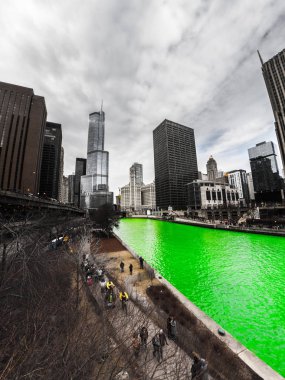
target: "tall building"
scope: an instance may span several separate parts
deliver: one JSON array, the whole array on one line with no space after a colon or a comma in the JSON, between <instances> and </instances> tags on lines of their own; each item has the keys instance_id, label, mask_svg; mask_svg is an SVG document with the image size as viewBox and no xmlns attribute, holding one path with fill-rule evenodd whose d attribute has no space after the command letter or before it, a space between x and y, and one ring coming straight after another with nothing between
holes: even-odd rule
<instances>
[{"instance_id":1,"label":"tall building","mask_svg":"<svg viewBox=\"0 0 285 380\"><path fill-rule=\"evenodd\" d=\"M65 148L61 147L60 155L59 172L58 189L58 200L63 203L64 199L63 188L63 182L64 164L64 149Z\"/></svg>"},{"instance_id":2,"label":"tall building","mask_svg":"<svg viewBox=\"0 0 285 380\"><path fill-rule=\"evenodd\" d=\"M80 207L80 182L81 176L86 175L86 161L88 161L84 158L76 158L75 170L74 187L74 200L71 202L78 207Z\"/></svg>"},{"instance_id":3,"label":"tall building","mask_svg":"<svg viewBox=\"0 0 285 380\"><path fill-rule=\"evenodd\" d=\"M231 186L232 184L234 188L238 191L240 203L245 206L248 205L250 200L249 195L249 191L247 178L247 174L245 170L240 169L238 170L229 171L228 174L228 181Z\"/></svg>"},{"instance_id":4,"label":"tall building","mask_svg":"<svg viewBox=\"0 0 285 380\"><path fill-rule=\"evenodd\" d=\"M142 164L136 163L135 163L131 166L130 171L130 207L134 210L140 210L141 208L141 187L143 184L143 169Z\"/></svg>"},{"instance_id":5,"label":"tall building","mask_svg":"<svg viewBox=\"0 0 285 380\"><path fill-rule=\"evenodd\" d=\"M73 174L68 176L68 203L73 204L74 204L74 200L75 198L74 194L75 184L75 175ZM79 206L77 205L75 204L75 206Z\"/></svg>"},{"instance_id":6,"label":"tall building","mask_svg":"<svg viewBox=\"0 0 285 380\"><path fill-rule=\"evenodd\" d=\"M284 182L279 174L276 156L276 150L275 146L273 142L262 142L253 147L248 149L254 189L255 193L255 200L258 202L280 202L284 200Z\"/></svg>"},{"instance_id":7,"label":"tall building","mask_svg":"<svg viewBox=\"0 0 285 380\"><path fill-rule=\"evenodd\" d=\"M35 95L33 89L6 83L0 81L0 188L4 190L10 190L36 194L39 192L42 152L47 113L44 97Z\"/></svg>"},{"instance_id":8,"label":"tall building","mask_svg":"<svg viewBox=\"0 0 285 380\"><path fill-rule=\"evenodd\" d=\"M217 164L215 160L212 155L211 155L208 160L206 165L207 171L207 176L209 181L215 181L218 176L218 173Z\"/></svg>"},{"instance_id":9,"label":"tall building","mask_svg":"<svg viewBox=\"0 0 285 380\"><path fill-rule=\"evenodd\" d=\"M252 175L251 171L250 173L247 173L247 178L249 193L250 201L254 201L255 200L254 189Z\"/></svg>"},{"instance_id":10,"label":"tall building","mask_svg":"<svg viewBox=\"0 0 285 380\"><path fill-rule=\"evenodd\" d=\"M162 209L168 209L169 206L177 210L186 208L187 204L187 199L186 184L191 182L198 178L198 173L194 130L188 127L165 119L153 132L154 154L155 177L156 195L156 206Z\"/></svg>"},{"instance_id":11,"label":"tall building","mask_svg":"<svg viewBox=\"0 0 285 380\"><path fill-rule=\"evenodd\" d=\"M154 183L144 185L143 180L143 168L142 164L135 163L130 167L129 174L129 178L130 180L128 184L119 189L121 194L120 201L121 210L126 211L140 211L148 209L155 209L155 187Z\"/></svg>"},{"instance_id":12,"label":"tall building","mask_svg":"<svg viewBox=\"0 0 285 380\"><path fill-rule=\"evenodd\" d=\"M63 175L62 188L62 203L68 203L69 199L69 188L68 177L64 176Z\"/></svg>"},{"instance_id":13,"label":"tall building","mask_svg":"<svg viewBox=\"0 0 285 380\"><path fill-rule=\"evenodd\" d=\"M105 151L104 150L105 120L105 114L102 110L99 112L94 112L89 115L88 145L87 150L87 156L86 175L81 177L81 196L80 203L82 208L87 209L95 209L106 203L113 204L113 193L109 191L108 181L109 161L109 152Z\"/></svg>"},{"instance_id":14,"label":"tall building","mask_svg":"<svg viewBox=\"0 0 285 380\"><path fill-rule=\"evenodd\" d=\"M51 198L58 199L59 176L60 166L60 160L62 139L62 135L61 124L52 123L47 121L45 129L44 142L43 148L41 169L40 186L40 194L44 194Z\"/></svg>"},{"instance_id":15,"label":"tall building","mask_svg":"<svg viewBox=\"0 0 285 380\"><path fill-rule=\"evenodd\" d=\"M262 66L262 71L265 82L270 100L275 120L275 128L283 165L283 171L285 167L285 49L284 49L268 61L264 63L258 51L259 56Z\"/></svg>"}]
</instances>

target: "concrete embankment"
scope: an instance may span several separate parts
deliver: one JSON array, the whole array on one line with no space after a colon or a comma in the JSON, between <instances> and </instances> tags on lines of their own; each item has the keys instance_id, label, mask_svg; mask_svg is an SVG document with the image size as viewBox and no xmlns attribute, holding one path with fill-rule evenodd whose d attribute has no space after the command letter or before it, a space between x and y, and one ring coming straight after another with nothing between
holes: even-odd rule
<instances>
[{"instance_id":1,"label":"concrete embankment","mask_svg":"<svg viewBox=\"0 0 285 380\"><path fill-rule=\"evenodd\" d=\"M209 223L191 220L184 218L175 217L175 220L166 220L160 217L152 216L139 215L137 216L133 216L133 218L146 218L159 220L174 223L194 226L198 227L228 231L247 233L256 234L276 236L285 237L285 230L275 230L267 228L262 228L264 229L258 228L248 227L228 225L223 224Z\"/></svg>"},{"instance_id":2,"label":"concrete embankment","mask_svg":"<svg viewBox=\"0 0 285 380\"><path fill-rule=\"evenodd\" d=\"M196 348L203 353L205 342L205 330L207 331L206 340L212 342L217 354L211 356L213 362L211 363L215 370L215 375L222 379L237 379L241 380L246 379L255 380L259 379L270 380L280 380L284 378L252 353L252 352L242 345L227 332L223 335L218 334L220 326L190 301L157 272L146 263L146 270L155 275L156 279L171 292L171 293L188 311L196 320L198 326L203 326L200 330L203 334L203 338L195 337ZM137 260L138 256L134 250L126 244L116 235L115 236L121 243ZM232 371L238 371L238 377L230 377L230 373L235 376ZM181 328L185 337L188 333L182 325ZM191 330L189 336L191 338Z\"/></svg>"}]
</instances>

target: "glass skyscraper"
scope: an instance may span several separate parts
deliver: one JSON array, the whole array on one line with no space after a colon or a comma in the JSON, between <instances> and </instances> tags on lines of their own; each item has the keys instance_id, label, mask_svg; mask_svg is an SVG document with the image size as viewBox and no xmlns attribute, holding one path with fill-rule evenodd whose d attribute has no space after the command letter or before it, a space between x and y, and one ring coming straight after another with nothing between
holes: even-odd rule
<instances>
[{"instance_id":1,"label":"glass skyscraper","mask_svg":"<svg viewBox=\"0 0 285 380\"><path fill-rule=\"evenodd\" d=\"M264 63L259 52L258 52L262 66L262 71L265 82L270 100L275 120L275 128L280 151L283 165L283 170L285 170L285 49L284 49L268 61Z\"/></svg>"},{"instance_id":2,"label":"glass skyscraper","mask_svg":"<svg viewBox=\"0 0 285 380\"><path fill-rule=\"evenodd\" d=\"M89 128L88 133L87 156L86 175L81 177L81 207L85 209L95 209L106 203L113 204L113 193L109 191L108 182L109 160L109 152L104 151L105 113L102 110L99 112L94 112L89 115Z\"/></svg>"}]
</instances>

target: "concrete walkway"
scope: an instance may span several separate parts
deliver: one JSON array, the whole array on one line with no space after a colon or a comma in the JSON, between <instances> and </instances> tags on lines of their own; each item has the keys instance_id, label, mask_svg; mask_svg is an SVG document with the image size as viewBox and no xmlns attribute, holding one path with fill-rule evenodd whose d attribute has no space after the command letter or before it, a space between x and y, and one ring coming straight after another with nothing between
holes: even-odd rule
<instances>
[{"instance_id":1,"label":"concrete walkway","mask_svg":"<svg viewBox=\"0 0 285 380\"><path fill-rule=\"evenodd\" d=\"M115 308L111 309L107 309L102 296L99 282L89 287L93 295L99 304L103 314L103 318L107 319L115 329L116 341L122 342L129 348L130 356L130 360L135 364L136 372L140 374L140 379L145 380L153 379L162 380L189 380L191 377L190 372L192 364L192 359L172 341L168 339L168 345L164 346L163 351L163 359L159 362L153 355L153 350L151 341L153 336L160 330L159 326L155 322L156 317L154 308L143 295L138 295L138 293L133 291L134 287L133 285L138 279L139 273L132 276L120 273L118 268L117 275L117 285L115 289L116 296ZM134 334L138 334L141 326L146 326L148 330L148 342L146 350L140 349L138 358L135 356L132 344ZM104 254L94 255L88 254L89 261L97 266L106 268L106 258ZM127 291L130 297L127 306L127 314L122 309L118 294L120 290ZM84 250L86 253L90 252L90 247L86 246ZM108 278L108 274L104 277ZM209 380L213 378L209 376Z\"/></svg>"}]
</instances>

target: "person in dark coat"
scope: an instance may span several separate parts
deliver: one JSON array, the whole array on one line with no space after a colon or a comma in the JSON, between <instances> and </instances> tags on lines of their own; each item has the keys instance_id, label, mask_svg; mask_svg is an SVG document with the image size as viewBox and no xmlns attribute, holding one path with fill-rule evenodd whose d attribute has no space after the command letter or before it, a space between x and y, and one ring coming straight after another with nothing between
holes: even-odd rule
<instances>
[{"instance_id":1,"label":"person in dark coat","mask_svg":"<svg viewBox=\"0 0 285 380\"><path fill-rule=\"evenodd\" d=\"M159 337L161 349L161 360L163 357L163 348L165 345L169 345L168 344L167 340L166 335L162 329L159 332Z\"/></svg>"},{"instance_id":2,"label":"person in dark coat","mask_svg":"<svg viewBox=\"0 0 285 380\"><path fill-rule=\"evenodd\" d=\"M120 268L121 272L124 272L124 265L125 265L123 261L121 261L120 264Z\"/></svg>"},{"instance_id":3,"label":"person in dark coat","mask_svg":"<svg viewBox=\"0 0 285 380\"><path fill-rule=\"evenodd\" d=\"M131 263L129 266L130 275L132 275L133 271L133 266Z\"/></svg>"},{"instance_id":4,"label":"person in dark coat","mask_svg":"<svg viewBox=\"0 0 285 380\"><path fill-rule=\"evenodd\" d=\"M191 368L191 380L209 380L208 373L208 364L206 360L202 358L195 352L193 352L193 364Z\"/></svg>"},{"instance_id":5,"label":"person in dark coat","mask_svg":"<svg viewBox=\"0 0 285 380\"><path fill-rule=\"evenodd\" d=\"M139 259L140 265L140 269L143 269L144 267L144 260L140 255Z\"/></svg>"},{"instance_id":6,"label":"person in dark coat","mask_svg":"<svg viewBox=\"0 0 285 380\"><path fill-rule=\"evenodd\" d=\"M160 343L159 335L158 333L152 338L153 352L153 357L154 355L157 359L159 363L162 358L161 346Z\"/></svg>"},{"instance_id":7,"label":"person in dark coat","mask_svg":"<svg viewBox=\"0 0 285 380\"><path fill-rule=\"evenodd\" d=\"M146 351L147 343L148 335L148 331L146 327L144 325L140 330L140 335L139 333L141 340L141 345Z\"/></svg>"}]
</instances>

